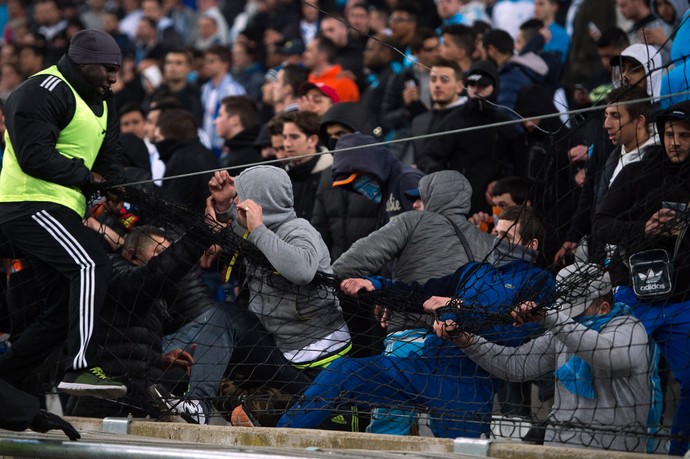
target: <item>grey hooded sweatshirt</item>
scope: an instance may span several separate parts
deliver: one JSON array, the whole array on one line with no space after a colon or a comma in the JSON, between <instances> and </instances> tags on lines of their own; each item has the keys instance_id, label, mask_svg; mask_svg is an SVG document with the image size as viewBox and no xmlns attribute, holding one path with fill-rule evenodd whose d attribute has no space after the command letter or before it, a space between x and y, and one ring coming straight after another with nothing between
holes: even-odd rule
<instances>
[{"instance_id":1,"label":"grey hooded sweatshirt","mask_svg":"<svg viewBox=\"0 0 690 459\"><path fill-rule=\"evenodd\" d=\"M419 184L420 197L425 204L425 211L412 210L401 214L381 228L368 236L355 242L333 265L334 272L341 278L368 276L376 273L391 261L396 261L391 278L406 282L424 282L429 279L453 273L461 266L467 263L469 259L457 234L449 219L455 223L465 237L476 261L482 261L491 250L493 238L467 221L466 217L470 209L472 189L468 180L458 171L447 170L433 173L420 179Z\"/></svg>"},{"instance_id":2,"label":"grey hooded sweatshirt","mask_svg":"<svg viewBox=\"0 0 690 459\"><path fill-rule=\"evenodd\" d=\"M466 355L494 376L510 381L530 381L548 372L552 372L576 355L591 366L595 398L589 399L571 392L557 380L553 405L545 437L545 444L575 447L586 447L615 450L645 452L646 444L644 435L651 402L651 378L650 351L646 330L639 320L629 315L615 317L597 332L574 321L561 312L546 315L544 324L548 330L545 334L519 347L504 347L479 338L477 342L463 349Z\"/></svg>"},{"instance_id":3,"label":"grey hooded sweatshirt","mask_svg":"<svg viewBox=\"0 0 690 459\"><path fill-rule=\"evenodd\" d=\"M247 266L250 294L249 309L257 315L265 329L274 335L278 347L288 360L295 364L306 364L323 359L344 350L350 344L350 336L334 291L311 283L318 271L331 273L329 252L321 237L308 221L297 217L293 208L293 194L291 182L286 172L282 169L271 166L256 166L243 171L235 180L237 193L241 200L251 199L262 206L264 224L250 232L247 239L263 253L274 268L274 272L251 265ZM242 235L246 231L235 222L232 227L236 233Z\"/></svg>"}]
</instances>

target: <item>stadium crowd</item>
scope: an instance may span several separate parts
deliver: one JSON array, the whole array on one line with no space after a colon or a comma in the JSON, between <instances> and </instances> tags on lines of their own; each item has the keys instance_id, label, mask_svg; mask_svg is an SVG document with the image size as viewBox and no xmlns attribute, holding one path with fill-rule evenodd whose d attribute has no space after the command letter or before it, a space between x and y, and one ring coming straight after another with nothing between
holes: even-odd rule
<instances>
[{"instance_id":1,"label":"stadium crowd","mask_svg":"<svg viewBox=\"0 0 690 459\"><path fill-rule=\"evenodd\" d=\"M2 399L19 406L0 423L7 429L62 430L74 440L80 435L61 418L38 408L37 396L59 390L66 414L97 417L131 413L176 417L203 425L223 415L233 424L361 430L404 435L414 431L419 411L428 412L431 431L441 437L490 435L491 413L533 420L532 388L553 405L545 426L534 428L524 441L627 451L654 451L660 438L669 438L669 455L684 455L690 444L690 72L690 4L685 0L98 0L10 0L0 3L0 128L3 132L0 177L0 252L5 270L0 307ZM680 388L670 426L660 425L672 375ZM258 417L266 397L277 415Z\"/></svg>"}]
</instances>

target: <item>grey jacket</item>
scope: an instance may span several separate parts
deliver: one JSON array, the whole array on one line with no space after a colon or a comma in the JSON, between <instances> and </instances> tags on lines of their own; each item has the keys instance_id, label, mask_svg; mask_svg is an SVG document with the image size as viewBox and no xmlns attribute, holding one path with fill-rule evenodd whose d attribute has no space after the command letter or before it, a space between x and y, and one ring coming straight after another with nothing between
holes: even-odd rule
<instances>
[{"instance_id":1,"label":"grey jacket","mask_svg":"<svg viewBox=\"0 0 690 459\"><path fill-rule=\"evenodd\" d=\"M433 173L422 178L419 183L420 196L425 205L425 211L408 211L396 217L380 229L353 244L333 265L333 270L340 278L357 277L375 274L391 261L396 261L391 278L407 282L423 282L429 279L453 273L461 266L468 262L468 257L456 232L448 218L455 223L466 238L475 260L480 261L491 251L493 238L467 221L466 216L470 209L472 189L467 179L457 171L446 170Z\"/></svg>"},{"instance_id":2,"label":"grey jacket","mask_svg":"<svg viewBox=\"0 0 690 459\"><path fill-rule=\"evenodd\" d=\"M643 436L651 403L651 379L650 352L647 335L642 323L632 316L616 316L598 332L589 329L560 313L548 314L544 324L549 331L543 335L517 348L500 346L480 338L476 343L464 348L464 352L473 360L493 375L509 381L528 381L548 372L552 372L576 354L591 365L595 397L592 401L571 392L557 381L553 405L544 443L575 447L590 447L615 450L645 452L646 443ZM612 432L617 428L625 433Z\"/></svg>"},{"instance_id":3,"label":"grey jacket","mask_svg":"<svg viewBox=\"0 0 690 459\"><path fill-rule=\"evenodd\" d=\"M274 334L278 348L285 354L300 350L315 343L333 352L340 351L349 344L349 334L335 292L322 286L310 284L318 271L332 274L328 249L319 234L308 221L297 217L293 208L293 194L291 182L286 172L282 169L271 166L256 166L242 172L234 181L238 195L243 200L250 199L262 206L264 223L248 235L248 240L264 254L275 270L271 272L252 265L247 266L250 294L249 309L256 314L266 330ZM339 330L339 342L330 342L326 338ZM234 222L233 228L237 234L243 234L245 230Z\"/></svg>"}]
</instances>

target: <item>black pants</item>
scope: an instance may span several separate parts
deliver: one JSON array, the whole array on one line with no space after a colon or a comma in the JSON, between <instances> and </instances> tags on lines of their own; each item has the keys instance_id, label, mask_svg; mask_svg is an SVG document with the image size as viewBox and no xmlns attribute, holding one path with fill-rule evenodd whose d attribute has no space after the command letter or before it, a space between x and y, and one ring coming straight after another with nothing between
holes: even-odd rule
<instances>
[{"instance_id":1,"label":"black pants","mask_svg":"<svg viewBox=\"0 0 690 459\"><path fill-rule=\"evenodd\" d=\"M13 344L9 351L0 358L0 375L10 381L17 382L39 364L57 347L61 346L67 340L68 369L78 370L96 366L95 357L97 327L111 269L111 265L96 233L83 225L81 219L74 211L62 206L50 205L45 209L3 224L0 228L9 242L19 249L34 270L36 282L25 282L23 287L38 290L42 300L37 317Z\"/></svg>"}]
</instances>

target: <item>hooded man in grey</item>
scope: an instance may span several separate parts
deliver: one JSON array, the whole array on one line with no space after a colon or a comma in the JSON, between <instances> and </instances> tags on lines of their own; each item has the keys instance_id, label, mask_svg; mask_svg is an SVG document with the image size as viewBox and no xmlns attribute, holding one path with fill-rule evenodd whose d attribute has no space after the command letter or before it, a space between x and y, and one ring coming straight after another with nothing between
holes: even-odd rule
<instances>
[{"instance_id":1,"label":"hooded man in grey","mask_svg":"<svg viewBox=\"0 0 690 459\"><path fill-rule=\"evenodd\" d=\"M448 170L433 173L420 179L418 188L409 191L416 192L423 205L422 211L409 211L403 213L375 232L358 241L333 264L333 271L341 278L359 277L376 274L392 260L397 260L392 278L406 282L424 282L430 278L439 277L453 272L459 267L474 259L480 261L491 251L493 237L479 230L466 220L471 204L472 189L468 181L460 172ZM466 240L472 254L466 252L453 224L458 228Z\"/></svg>"},{"instance_id":2,"label":"hooded man in grey","mask_svg":"<svg viewBox=\"0 0 690 459\"><path fill-rule=\"evenodd\" d=\"M252 265L247 266L251 298L248 307L258 318L265 329L274 335L277 346L292 365L310 366L331 355L343 352L349 345L350 337L335 292L318 285L310 285L318 271L332 274L328 249L318 233L307 220L297 218L293 206L293 194L290 180L285 170L269 166L256 166L242 172L234 181L239 200L237 213L238 217L233 224L233 231L242 236L248 230L247 240L256 246L268 260L276 271L270 272Z\"/></svg>"},{"instance_id":3,"label":"hooded man in grey","mask_svg":"<svg viewBox=\"0 0 690 459\"><path fill-rule=\"evenodd\" d=\"M655 352L650 346L644 326L624 303L614 303L610 276L602 267L592 264L574 264L564 268L557 274L559 297L555 308L546 312L535 308L534 302L526 302L514 309L512 314L517 323L541 322L547 330L545 334L519 347L504 347L476 336L465 334L452 338L469 357L494 376L511 381L528 381L555 369L556 383L554 401L545 437L545 444L575 447L590 447L613 450L645 452L647 447L645 433L658 423L658 413L652 396L655 368L652 357ZM450 331L437 321L436 330L440 337Z\"/></svg>"},{"instance_id":4,"label":"hooded man in grey","mask_svg":"<svg viewBox=\"0 0 690 459\"><path fill-rule=\"evenodd\" d=\"M208 216L221 224L234 217L230 227L222 231L233 231L244 238L263 254L273 268L258 266L245 259L246 276L249 292L248 308L234 303L226 303L214 313L211 325L223 329L219 344L228 349L226 362L217 362L224 368L229 363L238 363L251 368L253 378L296 394L308 385L319 370L336 358L347 353L351 347L350 335L334 290L313 282L318 270L332 275L328 250L318 232L305 220L297 217L293 205L292 184L285 170L271 166L257 166L245 170L234 179L225 171L216 172L209 184L212 196ZM161 395L170 411L205 422L210 414L207 405L200 414L198 401L173 399ZM192 387L188 393L199 396L200 389Z\"/></svg>"}]
</instances>

